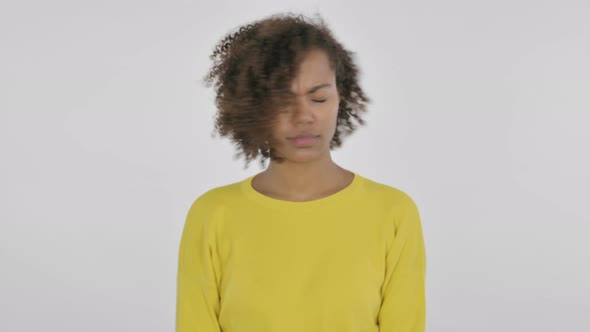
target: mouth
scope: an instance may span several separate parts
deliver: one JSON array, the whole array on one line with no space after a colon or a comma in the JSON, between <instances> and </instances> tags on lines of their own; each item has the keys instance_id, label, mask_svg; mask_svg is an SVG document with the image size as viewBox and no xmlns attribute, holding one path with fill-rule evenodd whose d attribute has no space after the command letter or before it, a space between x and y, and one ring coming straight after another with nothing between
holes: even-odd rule
<instances>
[{"instance_id":1,"label":"mouth","mask_svg":"<svg viewBox=\"0 0 590 332\"><path fill-rule=\"evenodd\" d=\"M289 139L302 138L312 138L320 136L318 135L309 134L307 135L300 135L293 137L288 137Z\"/></svg>"},{"instance_id":2,"label":"mouth","mask_svg":"<svg viewBox=\"0 0 590 332\"><path fill-rule=\"evenodd\" d=\"M290 138L288 138L290 142L297 146L307 146L312 145L318 141L319 137L319 135L317 136L301 136Z\"/></svg>"}]
</instances>

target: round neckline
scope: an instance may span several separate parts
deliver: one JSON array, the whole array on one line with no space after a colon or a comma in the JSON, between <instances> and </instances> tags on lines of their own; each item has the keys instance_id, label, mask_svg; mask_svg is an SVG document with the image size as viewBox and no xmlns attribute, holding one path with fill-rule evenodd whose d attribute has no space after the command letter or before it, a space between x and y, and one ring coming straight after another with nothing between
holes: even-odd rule
<instances>
[{"instance_id":1,"label":"round neckline","mask_svg":"<svg viewBox=\"0 0 590 332\"><path fill-rule=\"evenodd\" d=\"M253 180L256 174L248 177L242 181L241 186L243 193L249 198L258 202L259 203L272 208L288 208L307 209L317 207L322 207L342 200L352 195L358 187L361 181L361 176L353 171L348 170L353 174L353 179L347 186L336 192L322 198L306 201L289 201L270 197L257 191L252 185Z\"/></svg>"}]
</instances>

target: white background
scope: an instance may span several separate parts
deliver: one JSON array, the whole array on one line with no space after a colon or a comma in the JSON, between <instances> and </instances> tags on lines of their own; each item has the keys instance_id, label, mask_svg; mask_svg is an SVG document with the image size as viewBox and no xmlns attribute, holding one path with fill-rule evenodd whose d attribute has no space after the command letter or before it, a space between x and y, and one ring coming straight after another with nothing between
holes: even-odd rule
<instances>
[{"instance_id":1,"label":"white background","mask_svg":"<svg viewBox=\"0 0 590 332\"><path fill-rule=\"evenodd\" d=\"M331 155L339 164L369 178L404 190L416 201L421 213L427 250L427 330L431 332L590 331L589 209L590 165L590 4L586 1L350 1L132 1L4 1L0 6L0 260L0 331L174 331L178 244L187 211L194 199L209 188L234 182L261 171L256 161L245 170L229 140L212 137L214 112L213 93L199 82L211 64L208 57L218 39L239 26L274 13L291 10L309 15L319 11L341 42L356 54L366 94L372 99L366 124Z\"/></svg>"}]
</instances>

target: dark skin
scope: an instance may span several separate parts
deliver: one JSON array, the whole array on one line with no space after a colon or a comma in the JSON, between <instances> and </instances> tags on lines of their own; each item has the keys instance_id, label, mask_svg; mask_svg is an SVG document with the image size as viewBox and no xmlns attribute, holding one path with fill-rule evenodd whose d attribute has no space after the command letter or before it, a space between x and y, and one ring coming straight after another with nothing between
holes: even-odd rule
<instances>
[{"instance_id":1,"label":"dark skin","mask_svg":"<svg viewBox=\"0 0 590 332\"><path fill-rule=\"evenodd\" d=\"M257 174L252 181L252 187L257 191L272 198L289 201L299 202L319 199L333 194L347 187L352 182L354 174L338 165L332 160L329 144L336 130L338 110L340 99L336 86L335 72L330 66L327 54L323 50L315 49L309 52L302 63L292 84L291 89L296 101L292 107L279 111L276 120L272 127L272 136L270 143L276 153L286 159L280 164L271 160L267 169ZM313 144L305 146L299 146L289 139L303 132L310 133L320 136Z\"/></svg>"}]
</instances>

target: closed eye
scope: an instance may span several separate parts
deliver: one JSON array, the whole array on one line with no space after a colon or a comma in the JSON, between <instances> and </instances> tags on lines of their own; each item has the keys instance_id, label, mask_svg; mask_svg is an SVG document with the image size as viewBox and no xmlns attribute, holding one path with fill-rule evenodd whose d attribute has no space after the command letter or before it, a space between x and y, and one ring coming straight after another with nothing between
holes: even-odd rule
<instances>
[{"instance_id":1,"label":"closed eye","mask_svg":"<svg viewBox=\"0 0 590 332\"><path fill-rule=\"evenodd\" d=\"M323 99L325 100L313 100L314 102L321 103L325 102L327 99Z\"/></svg>"}]
</instances>

